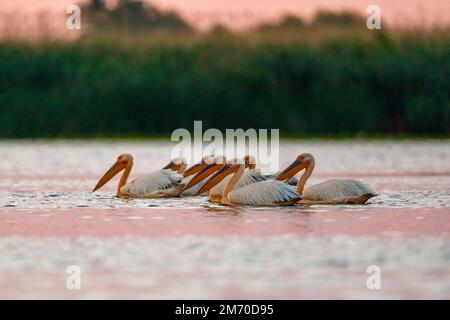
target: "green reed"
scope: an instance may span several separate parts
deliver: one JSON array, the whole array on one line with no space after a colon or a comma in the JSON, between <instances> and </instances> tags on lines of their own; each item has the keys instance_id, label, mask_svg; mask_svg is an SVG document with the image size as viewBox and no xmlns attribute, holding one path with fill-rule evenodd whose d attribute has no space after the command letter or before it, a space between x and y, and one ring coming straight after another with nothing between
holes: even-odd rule
<instances>
[{"instance_id":1,"label":"green reed","mask_svg":"<svg viewBox=\"0 0 450 320\"><path fill-rule=\"evenodd\" d=\"M424 135L447 136L450 132L450 38L448 32L398 34L374 31L363 35L343 34L316 37L312 34L301 36L285 34L197 35L175 37L160 35L150 40L148 36L91 38L65 43L24 43L6 42L0 43L0 138L43 137L118 136L162 136L179 127L192 128L193 120L203 120L203 128L278 128L285 136Z\"/></svg>"}]
</instances>

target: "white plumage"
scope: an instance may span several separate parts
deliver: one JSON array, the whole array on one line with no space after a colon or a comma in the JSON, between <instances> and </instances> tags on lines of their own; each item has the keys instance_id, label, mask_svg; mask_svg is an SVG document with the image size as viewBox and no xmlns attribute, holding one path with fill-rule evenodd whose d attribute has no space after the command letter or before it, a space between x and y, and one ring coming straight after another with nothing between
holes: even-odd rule
<instances>
[{"instance_id":1,"label":"white plumage","mask_svg":"<svg viewBox=\"0 0 450 320\"><path fill-rule=\"evenodd\" d=\"M303 192L303 196L305 203L307 200L316 201L323 201L327 200L331 202L348 202L348 199L361 197L365 196L370 197L377 196L376 192L363 182L350 179L332 179L327 181L307 187Z\"/></svg>"},{"instance_id":2,"label":"white plumage","mask_svg":"<svg viewBox=\"0 0 450 320\"><path fill-rule=\"evenodd\" d=\"M237 189L248 185L267 180L268 179L261 175L259 170L255 169L251 169L244 172L244 173L235 186L235 189ZM211 202L220 202L220 198L221 198L226 185L230 180L232 176L231 175L226 177L218 184L210 190L209 194L209 198Z\"/></svg>"},{"instance_id":3,"label":"white plumage","mask_svg":"<svg viewBox=\"0 0 450 320\"><path fill-rule=\"evenodd\" d=\"M348 179L333 179L305 188L305 184L313 172L315 165L315 160L313 155L309 153L303 153L297 157L295 161L284 170L277 176L277 180L284 180L291 177L301 170L305 169L305 171L302 175L297 184L296 191L304 197L300 202L302 204L363 204L369 199L377 195L376 192L364 183L356 180Z\"/></svg>"},{"instance_id":4,"label":"white plumage","mask_svg":"<svg viewBox=\"0 0 450 320\"><path fill-rule=\"evenodd\" d=\"M294 204L303 198L296 192L295 187L289 185L279 181L273 180L266 181L250 184L242 187L233 189L227 196L227 200L235 204L241 205L260 206L287 205Z\"/></svg>"},{"instance_id":5,"label":"white plumage","mask_svg":"<svg viewBox=\"0 0 450 320\"><path fill-rule=\"evenodd\" d=\"M253 170L246 172L243 164L235 164L226 164L206 181L204 187L199 191L206 191L212 189L227 177L232 174L226 183L221 196L215 201L227 205L269 206L280 205L292 205L302 199L302 196L297 193L294 187L279 181L273 180L254 182L252 181L261 179L261 175L255 175ZM238 188L241 181L245 177L244 183L253 182Z\"/></svg>"},{"instance_id":6,"label":"white plumage","mask_svg":"<svg viewBox=\"0 0 450 320\"><path fill-rule=\"evenodd\" d=\"M181 184L183 177L181 174L168 170L160 170L140 177L122 186L120 190L123 195L129 196L135 198L151 198L160 197L177 196L180 192L184 185L185 184Z\"/></svg>"}]
</instances>

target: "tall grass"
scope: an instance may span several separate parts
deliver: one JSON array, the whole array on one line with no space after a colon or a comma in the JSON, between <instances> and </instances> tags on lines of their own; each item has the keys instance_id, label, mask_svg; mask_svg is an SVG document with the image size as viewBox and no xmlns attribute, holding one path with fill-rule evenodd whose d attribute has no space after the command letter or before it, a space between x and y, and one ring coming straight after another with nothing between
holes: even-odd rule
<instances>
[{"instance_id":1,"label":"tall grass","mask_svg":"<svg viewBox=\"0 0 450 320\"><path fill-rule=\"evenodd\" d=\"M6 42L0 44L0 137L15 138L26 137L160 135L167 134L179 127L191 128L194 120L203 120L204 127L229 128L279 128L284 135L307 136L403 134L424 135L448 135L450 131L450 38L448 32L404 35L375 31L367 32L362 36L339 35L316 37L279 36L255 34L251 35L195 36L187 40L161 36L155 40L126 37L127 41L118 41L119 37L81 39L71 43L24 43Z\"/></svg>"}]
</instances>

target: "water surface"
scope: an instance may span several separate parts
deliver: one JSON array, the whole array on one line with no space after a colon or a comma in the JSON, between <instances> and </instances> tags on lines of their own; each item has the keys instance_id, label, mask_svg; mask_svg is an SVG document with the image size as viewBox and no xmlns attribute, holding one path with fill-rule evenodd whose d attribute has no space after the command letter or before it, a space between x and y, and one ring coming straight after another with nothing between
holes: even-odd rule
<instances>
[{"instance_id":1,"label":"water surface","mask_svg":"<svg viewBox=\"0 0 450 320\"><path fill-rule=\"evenodd\" d=\"M449 141L379 142L331 141L285 142L281 144L281 166L287 166L300 152L310 152L316 156L316 169L309 183L317 183L327 179L348 177L365 181L381 194L366 205L352 206L311 206L280 208L230 208L208 203L206 197L122 200L114 197L117 178L99 192L90 192L97 180L114 161L118 154L128 152L133 154L135 161L132 178L164 166L169 160L171 145L163 142L141 141L137 142L71 141L50 142L4 141L0 143L0 172L0 298L39 298L54 297L77 298L403 298L450 298L450 146ZM73 291L66 288L66 267L72 263L82 268L82 291ZM368 265L378 265L382 272L382 290L368 290L366 286Z\"/></svg>"}]
</instances>

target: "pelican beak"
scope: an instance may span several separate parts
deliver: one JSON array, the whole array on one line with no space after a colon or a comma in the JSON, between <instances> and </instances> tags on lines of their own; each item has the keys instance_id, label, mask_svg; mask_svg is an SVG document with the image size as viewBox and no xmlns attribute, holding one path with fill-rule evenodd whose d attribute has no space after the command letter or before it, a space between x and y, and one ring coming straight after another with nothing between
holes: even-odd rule
<instances>
[{"instance_id":1,"label":"pelican beak","mask_svg":"<svg viewBox=\"0 0 450 320\"><path fill-rule=\"evenodd\" d=\"M236 169L240 166L236 165L224 164L222 168L218 171L206 181L201 188L197 191L196 195L198 195L208 191L215 186L227 176L232 173L236 171Z\"/></svg>"},{"instance_id":2,"label":"pelican beak","mask_svg":"<svg viewBox=\"0 0 450 320\"><path fill-rule=\"evenodd\" d=\"M275 179L275 180L284 181L292 177L297 173L304 168L304 164L302 161L296 160L279 174Z\"/></svg>"},{"instance_id":3,"label":"pelican beak","mask_svg":"<svg viewBox=\"0 0 450 320\"><path fill-rule=\"evenodd\" d=\"M100 188L104 185L127 166L123 163L119 161L117 161L104 175L98 182L96 186L94 187L93 192L94 192Z\"/></svg>"},{"instance_id":4,"label":"pelican beak","mask_svg":"<svg viewBox=\"0 0 450 320\"><path fill-rule=\"evenodd\" d=\"M174 166L175 165L173 161L169 162L168 164L161 169L163 170L168 169L172 169Z\"/></svg>"},{"instance_id":5,"label":"pelican beak","mask_svg":"<svg viewBox=\"0 0 450 320\"><path fill-rule=\"evenodd\" d=\"M195 164L190 167L184 172L183 177L187 177L192 175L196 173L205 168L206 164L207 163L202 162L198 162L200 163Z\"/></svg>"},{"instance_id":6,"label":"pelican beak","mask_svg":"<svg viewBox=\"0 0 450 320\"><path fill-rule=\"evenodd\" d=\"M222 165L220 164L212 163L214 164L210 164L205 167L194 176L185 186L182 191L186 190L190 188L199 183L210 175L214 172L220 169Z\"/></svg>"}]
</instances>

